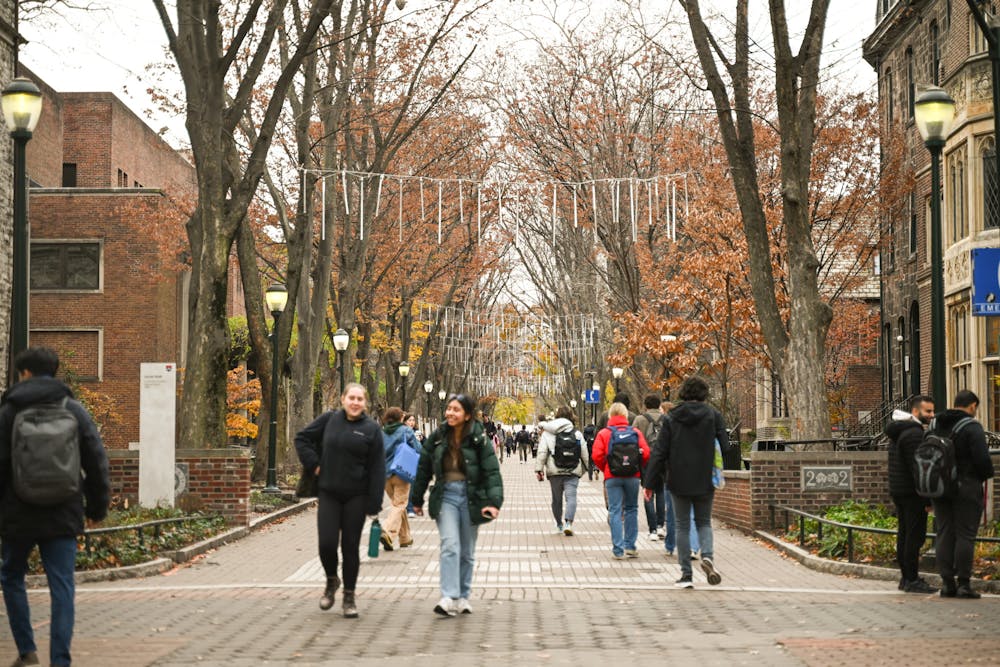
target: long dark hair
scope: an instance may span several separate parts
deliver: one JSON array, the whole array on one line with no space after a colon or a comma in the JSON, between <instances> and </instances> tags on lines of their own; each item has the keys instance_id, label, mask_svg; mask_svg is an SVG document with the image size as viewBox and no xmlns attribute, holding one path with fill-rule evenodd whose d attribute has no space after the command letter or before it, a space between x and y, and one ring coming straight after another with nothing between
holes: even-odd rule
<instances>
[{"instance_id":1,"label":"long dark hair","mask_svg":"<svg viewBox=\"0 0 1000 667\"><path fill-rule=\"evenodd\" d=\"M449 445L453 445L453 443L460 443L471 431L473 422L475 421L476 400L472 396L465 394L455 394L448 397L446 405L454 400L461 405L466 415L470 415L472 418L466 421L461 432L457 434L452 434L452 428L446 423L444 424L448 438Z\"/></svg>"}]
</instances>

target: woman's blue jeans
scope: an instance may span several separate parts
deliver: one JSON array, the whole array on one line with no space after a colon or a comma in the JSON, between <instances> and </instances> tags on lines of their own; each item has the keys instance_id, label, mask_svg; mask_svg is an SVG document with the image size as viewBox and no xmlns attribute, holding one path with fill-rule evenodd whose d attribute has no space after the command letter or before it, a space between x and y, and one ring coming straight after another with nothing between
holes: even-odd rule
<instances>
[{"instance_id":1,"label":"woman's blue jeans","mask_svg":"<svg viewBox=\"0 0 1000 667\"><path fill-rule=\"evenodd\" d=\"M466 481L461 481L444 482L442 505L437 518L437 523L441 542L440 563L440 585L442 596L449 599L468 598L470 594L474 565L474 556L478 530L478 526L472 524L469 516Z\"/></svg>"},{"instance_id":2,"label":"woman's blue jeans","mask_svg":"<svg viewBox=\"0 0 1000 667\"><path fill-rule=\"evenodd\" d=\"M638 533L638 497L640 482L639 478L635 477L621 478L614 477L604 480L608 498L609 523L612 541L613 554L617 556L623 555L625 550L635 550Z\"/></svg>"},{"instance_id":3,"label":"woman's blue jeans","mask_svg":"<svg viewBox=\"0 0 1000 667\"><path fill-rule=\"evenodd\" d=\"M77 544L75 537L71 536L37 541L50 592L50 660L52 665L71 665L70 649L75 619L74 600L75 588L74 575ZM36 544L35 540L4 539L2 546L2 565L0 569L0 581L10 627L19 655L37 651L31 619L25 584L28 557Z\"/></svg>"}]
</instances>

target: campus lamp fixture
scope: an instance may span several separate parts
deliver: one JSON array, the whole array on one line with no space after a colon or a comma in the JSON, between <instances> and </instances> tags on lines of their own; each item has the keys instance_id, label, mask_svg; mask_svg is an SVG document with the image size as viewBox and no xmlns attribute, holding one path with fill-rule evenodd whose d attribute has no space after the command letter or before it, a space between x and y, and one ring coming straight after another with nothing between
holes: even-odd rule
<instances>
[{"instance_id":1,"label":"campus lamp fixture","mask_svg":"<svg viewBox=\"0 0 1000 667\"><path fill-rule=\"evenodd\" d=\"M26 144L31 138L40 118L42 107L42 96L40 88L28 79L19 76L9 83L0 94L0 104L6 125L14 142L13 165L14 188L13 197L12 282L11 327L11 359L27 348L29 325L29 244L28 237ZM12 383L17 375L10 370ZM13 362L7 367L13 370Z\"/></svg>"},{"instance_id":2,"label":"campus lamp fixture","mask_svg":"<svg viewBox=\"0 0 1000 667\"><path fill-rule=\"evenodd\" d=\"M350 344L350 334L342 328L340 328L332 335L333 343L337 356L339 369L340 383L340 389L342 395L345 388L345 378L344 355Z\"/></svg>"},{"instance_id":3,"label":"campus lamp fixture","mask_svg":"<svg viewBox=\"0 0 1000 667\"><path fill-rule=\"evenodd\" d=\"M620 391L620 380L624 373L624 368L616 366L612 368L612 375L615 381L615 390L616 396Z\"/></svg>"},{"instance_id":4,"label":"campus lamp fixture","mask_svg":"<svg viewBox=\"0 0 1000 667\"><path fill-rule=\"evenodd\" d=\"M430 421L431 413L431 396L433 389L433 382L429 379L425 381L423 386L426 396L426 401L425 406L428 422Z\"/></svg>"},{"instance_id":5,"label":"campus lamp fixture","mask_svg":"<svg viewBox=\"0 0 1000 667\"><path fill-rule=\"evenodd\" d=\"M914 105L914 119L919 133L931 155L931 372L931 391L936 404L947 405L947 397L945 373L945 334L943 268L943 253L940 200L941 189L940 176L940 156L955 116L955 102L943 88L928 85L917 98Z\"/></svg>"},{"instance_id":6,"label":"campus lamp fixture","mask_svg":"<svg viewBox=\"0 0 1000 667\"><path fill-rule=\"evenodd\" d=\"M278 326L280 317L286 307L288 295L285 285L276 283L271 285L265 292L265 301L273 316L273 326L271 335L272 349L272 382L268 450L268 461L266 485L262 492L270 494L279 494L281 490L277 487L276 474L276 447L279 380L280 375L278 341Z\"/></svg>"},{"instance_id":7,"label":"campus lamp fixture","mask_svg":"<svg viewBox=\"0 0 1000 667\"><path fill-rule=\"evenodd\" d=\"M404 360L398 364L398 372L401 379L401 407L405 412L406 406L406 379L409 373L410 367L408 362Z\"/></svg>"}]
</instances>

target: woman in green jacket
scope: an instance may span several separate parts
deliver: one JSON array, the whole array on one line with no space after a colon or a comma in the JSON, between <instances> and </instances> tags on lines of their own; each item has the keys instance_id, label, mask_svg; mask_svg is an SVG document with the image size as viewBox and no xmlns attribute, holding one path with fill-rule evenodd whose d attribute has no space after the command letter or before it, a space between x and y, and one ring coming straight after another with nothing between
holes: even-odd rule
<instances>
[{"instance_id":1,"label":"woman in green jacket","mask_svg":"<svg viewBox=\"0 0 1000 667\"><path fill-rule=\"evenodd\" d=\"M425 441L411 495L416 515L422 516L424 496L432 477L436 483L430 488L429 514L437 523L441 542L440 565L440 584L442 597L433 611L446 616L454 616L458 613L471 613L470 597L478 525L497 518L503 499L503 487L499 464L490 442L486 438L482 424L475 420L475 400L459 393L450 397L445 410L445 422Z\"/></svg>"}]
</instances>

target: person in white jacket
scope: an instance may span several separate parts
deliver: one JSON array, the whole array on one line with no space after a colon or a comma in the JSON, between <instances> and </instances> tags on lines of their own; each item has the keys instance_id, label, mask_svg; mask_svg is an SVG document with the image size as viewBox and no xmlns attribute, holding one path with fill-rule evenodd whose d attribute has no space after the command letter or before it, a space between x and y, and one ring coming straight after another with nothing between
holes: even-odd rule
<instances>
[{"instance_id":1,"label":"person in white jacket","mask_svg":"<svg viewBox=\"0 0 1000 667\"><path fill-rule=\"evenodd\" d=\"M573 410L566 405L557 409L556 418L542 423L535 468L538 480L542 481L547 477L551 485L552 501L552 509L558 532L569 536L573 536L573 522L575 514L577 490L579 479L589 467L589 458L582 434L575 427L573 421ZM565 513L563 501L565 495Z\"/></svg>"}]
</instances>

